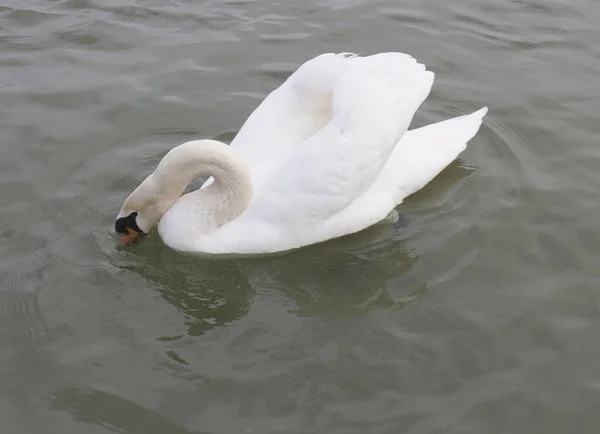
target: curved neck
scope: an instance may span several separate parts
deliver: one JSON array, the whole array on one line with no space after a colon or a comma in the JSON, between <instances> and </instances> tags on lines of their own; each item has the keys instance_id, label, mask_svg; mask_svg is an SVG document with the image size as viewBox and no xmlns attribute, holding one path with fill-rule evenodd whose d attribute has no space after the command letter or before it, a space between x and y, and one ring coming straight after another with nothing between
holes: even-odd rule
<instances>
[{"instance_id":1,"label":"curved neck","mask_svg":"<svg viewBox=\"0 0 600 434\"><path fill-rule=\"evenodd\" d=\"M170 202L164 212L178 199L191 181L198 177L205 176L213 176L212 184L209 180L200 190L194 193L200 195L196 209L201 217L211 220L214 225L219 226L233 220L245 210L250 202L252 195L252 182L249 169L244 160L233 151L230 147L223 143L211 140L198 140L184 143L174 148L165 155L152 175L152 181L159 194L166 202Z\"/></svg>"}]
</instances>

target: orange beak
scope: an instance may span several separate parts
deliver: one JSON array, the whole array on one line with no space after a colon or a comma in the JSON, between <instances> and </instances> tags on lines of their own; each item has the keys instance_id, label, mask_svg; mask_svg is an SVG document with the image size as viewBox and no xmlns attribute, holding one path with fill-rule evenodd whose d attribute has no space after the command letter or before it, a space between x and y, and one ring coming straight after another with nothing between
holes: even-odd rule
<instances>
[{"instance_id":1,"label":"orange beak","mask_svg":"<svg viewBox=\"0 0 600 434\"><path fill-rule=\"evenodd\" d=\"M140 234L141 233L137 231L130 228L126 228L127 230L127 234L122 234L120 237L120 243L124 245L126 245L130 244L136 240Z\"/></svg>"}]
</instances>

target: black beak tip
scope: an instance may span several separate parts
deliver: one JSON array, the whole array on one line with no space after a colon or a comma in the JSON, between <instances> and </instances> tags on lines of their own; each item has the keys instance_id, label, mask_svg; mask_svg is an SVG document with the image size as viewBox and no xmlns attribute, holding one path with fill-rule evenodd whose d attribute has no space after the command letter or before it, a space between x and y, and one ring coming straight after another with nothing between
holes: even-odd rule
<instances>
[{"instance_id":1,"label":"black beak tip","mask_svg":"<svg viewBox=\"0 0 600 434\"><path fill-rule=\"evenodd\" d=\"M133 212L125 217L118 218L115 222L115 231L120 234L128 234L128 229L134 230L140 233L144 232L139 228L137 223L136 218L138 214L137 212Z\"/></svg>"}]
</instances>

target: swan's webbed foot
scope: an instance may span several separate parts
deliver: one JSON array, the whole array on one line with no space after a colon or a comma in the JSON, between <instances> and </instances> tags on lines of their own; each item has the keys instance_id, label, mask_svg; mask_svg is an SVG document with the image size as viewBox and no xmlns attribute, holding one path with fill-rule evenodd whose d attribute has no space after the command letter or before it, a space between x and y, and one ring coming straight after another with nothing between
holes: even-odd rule
<instances>
[{"instance_id":1,"label":"swan's webbed foot","mask_svg":"<svg viewBox=\"0 0 600 434\"><path fill-rule=\"evenodd\" d=\"M408 215L399 214L397 210L393 209L379 224L387 224L392 225L394 229L399 229L407 227L410 222Z\"/></svg>"},{"instance_id":2,"label":"swan's webbed foot","mask_svg":"<svg viewBox=\"0 0 600 434\"><path fill-rule=\"evenodd\" d=\"M410 218L407 215L403 214L398 214L397 219L394 223L393 225L394 229L400 229L404 228L408 226L410 222Z\"/></svg>"}]
</instances>

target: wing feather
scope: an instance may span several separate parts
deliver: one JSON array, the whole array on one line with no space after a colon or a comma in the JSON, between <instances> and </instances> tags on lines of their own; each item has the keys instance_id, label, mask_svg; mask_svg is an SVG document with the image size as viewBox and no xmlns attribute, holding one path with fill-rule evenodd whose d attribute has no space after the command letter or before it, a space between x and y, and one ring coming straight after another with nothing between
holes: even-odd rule
<instances>
[{"instance_id":1,"label":"wing feather","mask_svg":"<svg viewBox=\"0 0 600 434\"><path fill-rule=\"evenodd\" d=\"M289 152L283 161L266 175L264 187L251 206L253 215L283 230L288 230L290 225L307 225L323 221L341 211L370 187L382 170L396 144L408 128L414 114L431 90L434 74L410 57L403 54L386 53L387 56L375 56L360 58L346 70L334 87L332 102L332 118L324 127Z\"/></svg>"}]
</instances>

